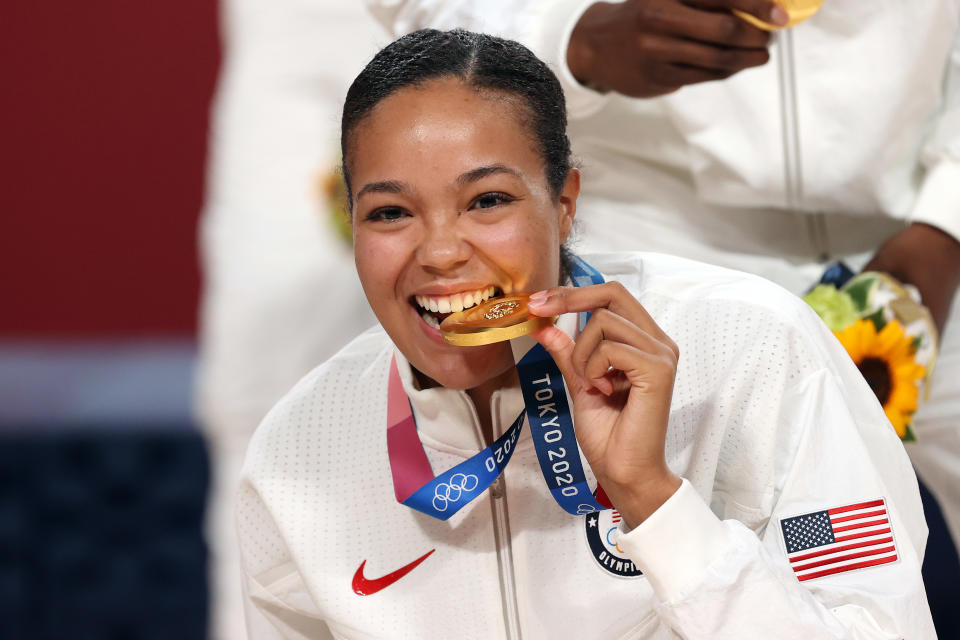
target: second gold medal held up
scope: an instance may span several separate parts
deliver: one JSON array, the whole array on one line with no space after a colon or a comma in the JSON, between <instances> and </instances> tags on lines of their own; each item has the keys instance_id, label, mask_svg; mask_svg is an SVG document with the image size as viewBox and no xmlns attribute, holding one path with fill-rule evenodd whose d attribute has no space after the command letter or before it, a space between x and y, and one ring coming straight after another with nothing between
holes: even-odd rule
<instances>
[{"instance_id":1,"label":"second gold medal held up","mask_svg":"<svg viewBox=\"0 0 960 640\"><path fill-rule=\"evenodd\" d=\"M813 16L820 8L825 0L779 0L779 2L786 11L789 17L789 22L782 27L768 23L742 11L734 9L733 12L739 17L753 25L761 29L772 31L791 27Z\"/></svg>"}]
</instances>

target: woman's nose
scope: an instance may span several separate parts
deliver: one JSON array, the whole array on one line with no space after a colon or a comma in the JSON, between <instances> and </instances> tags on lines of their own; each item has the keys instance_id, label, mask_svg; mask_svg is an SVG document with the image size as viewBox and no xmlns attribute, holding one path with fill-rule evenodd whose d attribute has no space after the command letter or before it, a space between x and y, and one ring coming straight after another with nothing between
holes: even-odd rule
<instances>
[{"instance_id":1,"label":"woman's nose","mask_svg":"<svg viewBox=\"0 0 960 640\"><path fill-rule=\"evenodd\" d=\"M472 251L470 243L462 235L458 227L456 218L446 217L442 220L434 221L425 226L423 238L418 249L418 258L422 266L429 269L441 271L448 270L461 264L468 260Z\"/></svg>"}]
</instances>

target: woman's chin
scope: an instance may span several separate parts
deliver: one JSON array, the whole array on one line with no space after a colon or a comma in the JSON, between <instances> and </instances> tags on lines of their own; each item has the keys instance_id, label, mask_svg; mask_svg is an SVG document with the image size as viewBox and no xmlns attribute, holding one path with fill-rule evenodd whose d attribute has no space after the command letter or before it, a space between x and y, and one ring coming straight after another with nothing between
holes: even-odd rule
<instances>
[{"instance_id":1,"label":"woman's chin","mask_svg":"<svg viewBox=\"0 0 960 640\"><path fill-rule=\"evenodd\" d=\"M429 386L441 386L453 389L472 389L502 374L514 366L512 351L508 342L468 347L450 345L444 341L439 328L425 321L419 313L413 312L400 323L395 323L391 326L384 325L391 338L414 368L424 377L420 382Z\"/></svg>"},{"instance_id":2,"label":"woman's chin","mask_svg":"<svg viewBox=\"0 0 960 640\"><path fill-rule=\"evenodd\" d=\"M463 390L475 388L501 375L514 366L509 342L481 347L455 347L447 345L450 351L436 357L425 354L415 359L409 359L414 367L434 383L446 388Z\"/></svg>"}]
</instances>

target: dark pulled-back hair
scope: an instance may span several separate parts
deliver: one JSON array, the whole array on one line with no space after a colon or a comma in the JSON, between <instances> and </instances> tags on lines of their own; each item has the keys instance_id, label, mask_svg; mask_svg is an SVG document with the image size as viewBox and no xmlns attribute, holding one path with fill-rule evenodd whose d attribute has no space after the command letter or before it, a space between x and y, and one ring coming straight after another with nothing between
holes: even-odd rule
<instances>
[{"instance_id":1,"label":"dark pulled-back hair","mask_svg":"<svg viewBox=\"0 0 960 640\"><path fill-rule=\"evenodd\" d=\"M545 64L528 49L517 42L459 29L445 32L432 29L423 29L404 36L379 51L360 73L349 88L343 109L341 132L342 169L347 189L348 200L352 210L352 190L350 182L348 144L353 131L378 103L402 88L422 85L429 80L452 76L458 78L466 85L481 90L491 90L519 98L525 107L524 121L528 126L545 165L547 183L553 198L558 198L571 167L570 143L566 133L567 118L563 91L556 77Z\"/></svg>"}]
</instances>

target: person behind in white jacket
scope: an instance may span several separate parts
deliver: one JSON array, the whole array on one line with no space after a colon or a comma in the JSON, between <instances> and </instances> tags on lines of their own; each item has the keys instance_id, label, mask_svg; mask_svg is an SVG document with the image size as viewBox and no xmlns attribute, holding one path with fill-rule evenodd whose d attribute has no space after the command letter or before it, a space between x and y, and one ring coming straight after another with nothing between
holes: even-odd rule
<instances>
[{"instance_id":1,"label":"person behind in white jacket","mask_svg":"<svg viewBox=\"0 0 960 640\"><path fill-rule=\"evenodd\" d=\"M397 35L424 27L472 29L521 41L546 61L559 77L567 98L572 145L583 167L583 250L657 250L756 273L800 295L817 282L827 266L842 259L854 269L881 270L917 287L943 335L929 395L913 418L917 441L906 445L918 473L939 501L956 545L960 545L960 368L960 305L951 304L960 278L960 42L957 38L960 1L932 0L926 2L827 0L812 18L771 38L732 13L734 8L779 25L785 21L773 0L486 0L366 0L376 17Z\"/></svg>"},{"instance_id":2,"label":"person behind in white jacket","mask_svg":"<svg viewBox=\"0 0 960 640\"><path fill-rule=\"evenodd\" d=\"M578 208L580 172L572 167L562 88L547 67L520 44L470 32L423 30L404 37L380 51L350 87L344 108L341 143L352 214L357 272L379 324L307 376L272 410L254 436L245 461L237 515L251 638L315 638L328 631L340 638L932 638L934 634L920 574L926 532L915 479L904 451L863 379L811 310L777 286L753 276L651 253L577 257L563 249ZM533 315L560 319L524 339L460 348L444 342L437 324L452 310L475 306L488 296L528 291Z\"/></svg>"},{"instance_id":3,"label":"person behind in white jacket","mask_svg":"<svg viewBox=\"0 0 960 640\"><path fill-rule=\"evenodd\" d=\"M339 108L350 81L376 51L390 40L361 5L335 0L276 2L269 0L219 0L223 60L212 115L205 201L199 232L203 280L195 394L195 416L207 439L211 468L206 517L210 595L208 640L236 640L245 634L233 502L244 452L250 437L267 412L296 381L374 322L353 269L351 248L337 232L317 190L321 175L333 173L339 163ZM334 314L313 293L321 290L339 300Z\"/></svg>"}]
</instances>

